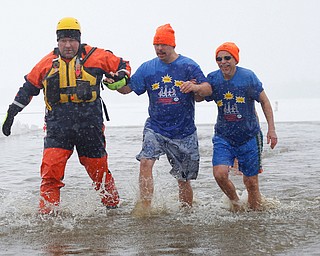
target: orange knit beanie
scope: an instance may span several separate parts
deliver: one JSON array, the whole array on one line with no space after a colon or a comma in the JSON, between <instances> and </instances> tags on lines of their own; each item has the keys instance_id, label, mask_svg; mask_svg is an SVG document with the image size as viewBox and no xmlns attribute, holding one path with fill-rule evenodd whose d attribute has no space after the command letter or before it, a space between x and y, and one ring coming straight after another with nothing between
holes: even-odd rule
<instances>
[{"instance_id":1,"label":"orange knit beanie","mask_svg":"<svg viewBox=\"0 0 320 256\"><path fill-rule=\"evenodd\" d=\"M164 24L166 25L159 26L156 31L153 42L154 45L158 44L162 44L171 46L175 47L176 46L175 41L175 33L170 24Z\"/></svg>"},{"instance_id":2,"label":"orange knit beanie","mask_svg":"<svg viewBox=\"0 0 320 256\"><path fill-rule=\"evenodd\" d=\"M216 58L217 56L219 51L226 51L230 53L235 59L237 62L238 64L239 62L239 48L232 42L225 42L216 49Z\"/></svg>"}]
</instances>

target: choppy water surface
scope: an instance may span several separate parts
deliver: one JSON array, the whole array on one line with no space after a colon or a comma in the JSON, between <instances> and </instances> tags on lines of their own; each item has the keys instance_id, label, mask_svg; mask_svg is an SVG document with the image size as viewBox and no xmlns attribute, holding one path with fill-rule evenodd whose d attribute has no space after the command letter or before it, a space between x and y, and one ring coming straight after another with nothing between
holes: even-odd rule
<instances>
[{"instance_id":1,"label":"choppy water surface","mask_svg":"<svg viewBox=\"0 0 320 256\"><path fill-rule=\"evenodd\" d=\"M122 200L120 208L108 212L100 205L98 196L91 186L91 182L84 169L78 162L75 152L67 164L65 180L66 186L62 189L60 212L58 216L38 216L37 211L40 180L39 173L44 133L40 130L31 130L21 125L19 134L8 138L0 137L1 156L0 161L0 255L7 255L320 255L319 215L320 211L320 164L319 160L320 122L277 123L279 145L272 151L266 144L263 156L264 171L260 176L260 189L265 198L265 211L257 212L231 213L228 209L228 204L214 180L212 174L211 160L212 148L211 141L212 125L202 125L198 127L201 157L201 166L198 180L193 182L195 201L193 209L188 211L179 209L176 181L168 173L170 168L165 156L156 163L154 171L155 184L154 211L150 217L132 215L138 192L138 173L139 165L134 157L141 147L142 127L112 127L107 129L107 135L109 158L109 166L115 178ZM242 199L246 199L241 175L230 176L237 186ZM264 133L267 128L263 125Z\"/></svg>"}]
</instances>

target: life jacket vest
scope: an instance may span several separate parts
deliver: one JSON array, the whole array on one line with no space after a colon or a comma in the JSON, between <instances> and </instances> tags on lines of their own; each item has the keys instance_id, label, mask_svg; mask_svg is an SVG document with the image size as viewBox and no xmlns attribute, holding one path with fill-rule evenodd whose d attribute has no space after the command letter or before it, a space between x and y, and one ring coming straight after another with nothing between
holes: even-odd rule
<instances>
[{"instance_id":1,"label":"life jacket vest","mask_svg":"<svg viewBox=\"0 0 320 256\"><path fill-rule=\"evenodd\" d=\"M48 110L52 110L52 106L56 104L61 104L69 102L77 103L88 102L92 102L96 100L100 97L100 81L97 81L96 77L92 75L84 69L84 63L97 47L94 47L88 52L82 60L82 54L84 51L84 45L80 45L79 53L71 59L68 63L61 58L58 48L55 48L54 53L58 57L52 60L52 66L43 81L45 102Z\"/></svg>"}]
</instances>

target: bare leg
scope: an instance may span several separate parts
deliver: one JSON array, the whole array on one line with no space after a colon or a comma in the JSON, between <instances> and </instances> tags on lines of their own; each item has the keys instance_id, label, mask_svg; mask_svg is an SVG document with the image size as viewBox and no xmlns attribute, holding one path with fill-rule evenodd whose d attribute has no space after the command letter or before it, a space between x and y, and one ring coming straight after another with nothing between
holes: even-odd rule
<instances>
[{"instance_id":1,"label":"bare leg","mask_svg":"<svg viewBox=\"0 0 320 256\"><path fill-rule=\"evenodd\" d=\"M261 195L259 190L258 175L257 175L249 177L245 176L244 175L243 180L245 185L248 192L248 204L251 209L256 210L261 210Z\"/></svg>"},{"instance_id":2,"label":"bare leg","mask_svg":"<svg viewBox=\"0 0 320 256\"><path fill-rule=\"evenodd\" d=\"M239 198L236 192L236 188L232 182L229 178L229 171L228 173L229 167L226 165L218 165L213 167L213 174L215 179L219 186L226 195L230 200L233 206L235 211L239 211L240 209L239 202Z\"/></svg>"},{"instance_id":3,"label":"bare leg","mask_svg":"<svg viewBox=\"0 0 320 256\"><path fill-rule=\"evenodd\" d=\"M235 158L233 166L229 169L232 171L233 171L234 175L242 175L242 172L239 170L239 166L237 158L236 160Z\"/></svg>"},{"instance_id":4,"label":"bare leg","mask_svg":"<svg viewBox=\"0 0 320 256\"><path fill-rule=\"evenodd\" d=\"M179 191L179 200L182 206L183 207L187 206L188 207L192 207L193 199L193 192L190 181L178 181Z\"/></svg>"},{"instance_id":5,"label":"bare leg","mask_svg":"<svg viewBox=\"0 0 320 256\"><path fill-rule=\"evenodd\" d=\"M140 173L139 178L140 198L143 207L146 208L150 208L152 200L154 189L153 179L152 170L155 160L153 159L141 159L140 162Z\"/></svg>"}]
</instances>

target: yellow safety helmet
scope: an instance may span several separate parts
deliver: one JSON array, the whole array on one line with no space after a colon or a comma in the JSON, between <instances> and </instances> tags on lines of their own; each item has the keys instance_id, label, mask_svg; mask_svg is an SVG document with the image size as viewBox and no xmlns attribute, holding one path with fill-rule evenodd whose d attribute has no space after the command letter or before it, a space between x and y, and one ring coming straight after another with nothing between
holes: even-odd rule
<instances>
[{"instance_id":1,"label":"yellow safety helmet","mask_svg":"<svg viewBox=\"0 0 320 256\"><path fill-rule=\"evenodd\" d=\"M65 17L58 22L56 32L57 36L57 40L58 42L60 38L69 37L69 38L73 38L80 42L81 30L80 24L78 20L74 18L70 17Z\"/></svg>"},{"instance_id":2,"label":"yellow safety helmet","mask_svg":"<svg viewBox=\"0 0 320 256\"><path fill-rule=\"evenodd\" d=\"M57 27L57 31L62 30L79 30L81 33L81 29L80 24L78 20L72 17L65 17L58 22Z\"/></svg>"}]
</instances>

